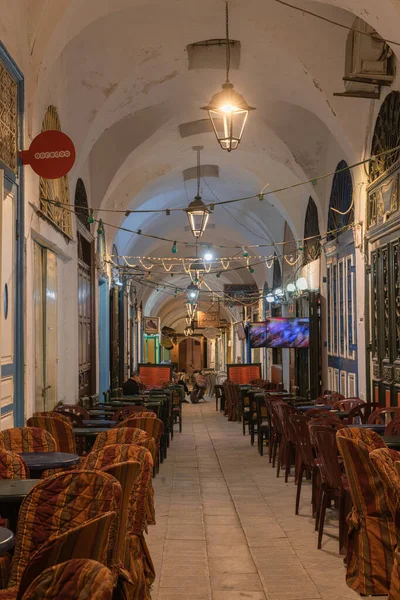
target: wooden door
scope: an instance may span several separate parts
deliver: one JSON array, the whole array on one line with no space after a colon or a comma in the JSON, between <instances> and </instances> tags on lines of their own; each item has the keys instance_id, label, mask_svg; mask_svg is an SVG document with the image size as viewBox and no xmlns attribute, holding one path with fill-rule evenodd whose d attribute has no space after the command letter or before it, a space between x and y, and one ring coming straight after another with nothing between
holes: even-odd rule
<instances>
[{"instance_id":1,"label":"wooden door","mask_svg":"<svg viewBox=\"0 0 400 600\"><path fill-rule=\"evenodd\" d=\"M78 350L79 372L79 397L90 395L95 393L94 374L94 352L93 345L94 341L93 328L94 323L93 298L93 279L92 275L93 257L93 242L90 242L82 233L78 232L77 236L78 240Z\"/></svg>"}]
</instances>

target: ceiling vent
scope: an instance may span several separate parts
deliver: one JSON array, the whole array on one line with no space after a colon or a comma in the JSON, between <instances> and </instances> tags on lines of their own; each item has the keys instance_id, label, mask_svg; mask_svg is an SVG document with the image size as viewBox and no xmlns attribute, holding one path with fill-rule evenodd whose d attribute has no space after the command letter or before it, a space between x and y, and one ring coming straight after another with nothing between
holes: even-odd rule
<instances>
[{"instance_id":1,"label":"ceiling vent","mask_svg":"<svg viewBox=\"0 0 400 600\"><path fill-rule=\"evenodd\" d=\"M219 167L216 165L200 165L200 177L202 178L215 177L219 178ZM183 177L184 181L186 181L197 178L197 167L191 167L184 170L183 173Z\"/></svg>"},{"instance_id":2,"label":"ceiling vent","mask_svg":"<svg viewBox=\"0 0 400 600\"><path fill-rule=\"evenodd\" d=\"M226 39L210 39L190 44L186 46L189 62L189 70L196 69L217 69L226 70ZM230 69L239 69L240 63L241 43L236 40L230 40Z\"/></svg>"}]
</instances>

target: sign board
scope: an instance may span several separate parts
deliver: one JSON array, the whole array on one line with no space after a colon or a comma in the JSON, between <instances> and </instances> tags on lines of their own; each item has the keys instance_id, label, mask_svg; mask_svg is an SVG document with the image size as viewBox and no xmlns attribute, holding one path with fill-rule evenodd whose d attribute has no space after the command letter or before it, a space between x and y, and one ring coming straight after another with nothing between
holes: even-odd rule
<instances>
[{"instance_id":1,"label":"sign board","mask_svg":"<svg viewBox=\"0 0 400 600\"><path fill-rule=\"evenodd\" d=\"M230 304L237 305L249 305L254 304L259 301L260 296L260 292L256 284L224 284L224 292L225 300L224 302L225 306L229 306Z\"/></svg>"},{"instance_id":2,"label":"sign board","mask_svg":"<svg viewBox=\"0 0 400 600\"><path fill-rule=\"evenodd\" d=\"M160 333L160 317L144 317L143 321L144 329L144 333L148 335L156 335Z\"/></svg>"},{"instance_id":3,"label":"sign board","mask_svg":"<svg viewBox=\"0 0 400 600\"><path fill-rule=\"evenodd\" d=\"M54 130L48 130L35 137L28 150L19 152L24 165L30 165L37 174L45 179L57 179L67 175L74 165L76 154L74 145L72 141L67 135L60 131Z\"/></svg>"},{"instance_id":4,"label":"sign board","mask_svg":"<svg viewBox=\"0 0 400 600\"><path fill-rule=\"evenodd\" d=\"M148 387L162 387L163 384L171 382L172 376L172 365L165 365L143 364L139 364L139 373L141 381Z\"/></svg>"},{"instance_id":5,"label":"sign board","mask_svg":"<svg viewBox=\"0 0 400 600\"><path fill-rule=\"evenodd\" d=\"M220 323L220 316L218 311L210 311L206 312L202 311L197 311L197 328L219 327Z\"/></svg>"},{"instance_id":6,"label":"sign board","mask_svg":"<svg viewBox=\"0 0 400 600\"><path fill-rule=\"evenodd\" d=\"M261 379L261 363L255 363L251 364L227 364L227 376L228 380L234 383L239 384L247 384L251 381L257 379Z\"/></svg>"}]
</instances>

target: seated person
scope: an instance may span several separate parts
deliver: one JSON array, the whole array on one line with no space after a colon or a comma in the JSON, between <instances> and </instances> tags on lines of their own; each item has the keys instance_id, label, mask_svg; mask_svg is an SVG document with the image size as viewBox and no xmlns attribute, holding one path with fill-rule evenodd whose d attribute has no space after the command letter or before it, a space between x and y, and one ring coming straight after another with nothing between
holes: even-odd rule
<instances>
[{"instance_id":1,"label":"seated person","mask_svg":"<svg viewBox=\"0 0 400 600\"><path fill-rule=\"evenodd\" d=\"M122 386L123 390L123 394L127 396L130 395L138 395L143 388L145 388L144 384L140 380L139 372L135 370L131 375L129 379Z\"/></svg>"}]
</instances>

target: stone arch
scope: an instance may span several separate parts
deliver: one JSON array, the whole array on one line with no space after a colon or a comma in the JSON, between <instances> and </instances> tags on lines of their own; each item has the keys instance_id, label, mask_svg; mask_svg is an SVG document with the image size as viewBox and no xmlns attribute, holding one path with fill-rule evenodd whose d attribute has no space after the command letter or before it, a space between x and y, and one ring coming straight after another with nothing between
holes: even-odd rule
<instances>
[{"instance_id":1,"label":"stone arch","mask_svg":"<svg viewBox=\"0 0 400 600\"><path fill-rule=\"evenodd\" d=\"M333 233L328 233L327 238L329 240L337 237L340 233L340 229L354 222L353 186L351 175L346 162L343 160L338 163L332 184L329 207L328 218L327 231Z\"/></svg>"},{"instance_id":2,"label":"stone arch","mask_svg":"<svg viewBox=\"0 0 400 600\"><path fill-rule=\"evenodd\" d=\"M304 232L303 257L303 266L304 266L320 257L321 249L320 240L321 240L318 221L318 210L314 201L310 196L305 217Z\"/></svg>"},{"instance_id":3,"label":"stone arch","mask_svg":"<svg viewBox=\"0 0 400 600\"><path fill-rule=\"evenodd\" d=\"M376 155L396 147L400 145L400 91L392 91L385 99L381 106L376 122L371 147L371 155ZM369 180L373 182L399 160L400 156L400 150L383 155L370 163Z\"/></svg>"},{"instance_id":4,"label":"stone arch","mask_svg":"<svg viewBox=\"0 0 400 600\"><path fill-rule=\"evenodd\" d=\"M83 180L79 177L76 184L74 201L75 209L75 213L77 218L88 231L90 231L90 224L88 221L89 212L88 207L88 202L86 190Z\"/></svg>"}]
</instances>

